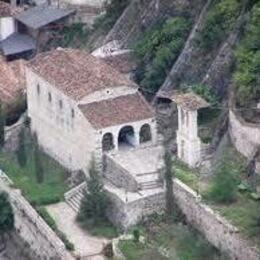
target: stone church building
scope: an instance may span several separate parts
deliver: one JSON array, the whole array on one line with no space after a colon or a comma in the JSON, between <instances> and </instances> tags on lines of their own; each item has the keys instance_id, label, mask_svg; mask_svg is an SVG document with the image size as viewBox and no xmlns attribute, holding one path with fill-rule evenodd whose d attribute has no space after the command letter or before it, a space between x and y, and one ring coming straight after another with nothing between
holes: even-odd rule
<instances>
[{"instance_id":1,"label":"stone church building","mask_svg":"<svg viewBox=\"0 0 260 260\"><path fill-rule=\"evenodd\" d=\"M71 170L87 169L93 154L100 163L103 154L108 151L121 151L140 147L144 145L157 143L157 136L155 116L152 109L138 90L138 86L128 78L103 61L81 50L59 48L48 52L39 54L26 65L26 77L28 108L28 114L31 119L31 130L37 133L39 142L43 149L63 165Z\"/></svg>"}]
</instances>

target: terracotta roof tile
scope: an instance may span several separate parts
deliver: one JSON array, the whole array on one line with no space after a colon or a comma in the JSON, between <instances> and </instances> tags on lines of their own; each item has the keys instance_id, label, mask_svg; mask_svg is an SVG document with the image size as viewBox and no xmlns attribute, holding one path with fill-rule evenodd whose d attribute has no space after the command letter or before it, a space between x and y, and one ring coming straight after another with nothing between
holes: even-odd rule
<instances>
[{"instance_id":1,"label":"terracotta roof tile","mask_svg":"<svg viewBox=\"0 0 260 260\"><path fill-rule=\"evenodd\" d=\"M36 56L28 65L34 72L75 100L79 101L84 97L96 91L102 90L107 87L113 87L128 86L137 88L137 85L115 69L108 65L100 59L93 56L82 50L70 49L64 49L58 48L58 49L43 53Z\"/></svg>"},{"instance_id":2,"label":"terracotta roof tile","mask_svg":"<svg viewBox=\"0 0 260 260\"><path fill-rule=\"evenodd\" d=\"M199 110L197 109L208 107L209 105L203 98L196 94L192 92L186 93L180 93L176 92L178 93L173 94L171 98L172 101L179 105L184 109L189 110Z\"/></svg>"},{"instance_id":3,"label":"terracotta roof tile","mask_svg":"<svg viewBox=\"0 0 260 260\"><path fill-rule=\"evenodd\" d=\"M105 62L111 66L116 69L120 72L126 74L134 71L137 67L137 63L132 53L123 53L123 54L111 56L106 56L108 57L103 58Z\"/></svg>"},{"instance_id":4,"label":"terracotta roof tile","mask_svg":"<svg viewBox=\"0 0 260 260\"><path fill-rule=\"evenodd\" d=\"M15 7L8 3L1 1L0 2L0 17L11 17L16 15L22 12L23 10L23 9L19 7Z\"/></svg>"},{"instance_id":5,"label":"terracotta roof tile","mask_svg":"<svg viewBox=\"0 0 260 260\"><path fill-rule=\"evenodd\" d=\"M95 102L83 105L79 105L79 107L87 119L92 125L94 128L98 129L105 128L111 126L124 124L142 120L155 117L154 112L150 106L138 91L136 94L127 95L118 97L113 99L104 100L99 102Z\"/></svg>"},{"instance_id":6,"label":"terracotta roof tile","mask_svg":"<svg viewBox=\"0 0 260 260\"><path fill-rule=\"evenodd\" d=\"M1 77L0 84L0 100L5 104L10 104L15 101L18 95L22 93L23 90L25 90L25 63L23 60L19 60L11 62L6 62L5 60L1 59L0 60L0 73Z\"/></svg>"}]
</instances>

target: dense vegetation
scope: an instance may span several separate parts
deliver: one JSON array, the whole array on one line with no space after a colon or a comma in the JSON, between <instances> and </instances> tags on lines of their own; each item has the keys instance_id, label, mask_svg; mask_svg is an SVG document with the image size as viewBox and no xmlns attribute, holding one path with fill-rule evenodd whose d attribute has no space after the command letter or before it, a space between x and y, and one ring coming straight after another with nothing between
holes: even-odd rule
<instances>
[{"instance_id":1,"label":"dense vegetation","mask_svg":"<svg viewBox=\"0 0 260 260\"><path fill-rule=\"evenodd\" d=\"M141 87L147 91L153 93L155 93L164 81L168 73L181 51L185 43L187 37L189 33L191 26L189 19L182 17L175 17L160 23L156 26L145 33L144 37L136 44L135 49L135 53L139 60L139 66L136 78Z\"/></svg>"},{"instance_id":2,"label":"dense vegetation","mask_svg":"<svg viewBox=\"0 0 260 260\"><path fill-rule=\"evenodd\" d=\"M213 49L218 46L221 42L228 34L233 27L237 18L239 14L239 11L243 2L244 1L238 0L214 0L212 6L209 11L205 22L202 30L200 33L199 41L199 45L205 50L209 50Z\"/></svg>"},{"instance_id":3,"label":"dense vegetation","mask_svg":"<svg viewBox=\"0 0 260 260\"><path fill-rule=\"evenodd\" d=\"M107 31L111 29L116 22L117 20L123 12L125 8L126 8L130 1L128 0L114 0L110 1L106 1L105 4L105 8L106 12L102 16L97 19L94 26L95 28L100 27L104 30Z\"/></svg>"},{"instance_id":4,"label":"dense vegetation","mask_svg":"<svg viewBox=\"0 0 260 260\"><path fill-rule=\"evenodd\" d=\"M243 38L241 42L235 52L236 56L236 60L237 64L236 69L234 76L236 95L238 104L242 106L250 106L250 102L258 102L260 98L260 36L260 28L259 24L260 18L260 1L259 3L255 4L250 14L250 18L248 22L244 31Z\"/></svg>"}]
</instances>

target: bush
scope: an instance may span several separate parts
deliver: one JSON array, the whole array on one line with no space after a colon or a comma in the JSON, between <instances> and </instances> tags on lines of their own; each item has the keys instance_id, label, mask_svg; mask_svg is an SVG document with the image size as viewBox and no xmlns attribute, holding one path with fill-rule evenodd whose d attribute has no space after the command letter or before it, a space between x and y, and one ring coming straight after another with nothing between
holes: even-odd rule
<instances>
[{"instance_id":1,"label":"bush","mask_svg":"<svg viewBox=\"0 0 260 260\"><path fill-rule=\"evenodd\" d=\"M106 10L105 14L96 19L95 23L94 24L94 29L100 28L106 31L109 31L113 26L121 15L129 3L131 1L127 0L114 0L110 1L106 1L105 4L105 10Z\"/></svg>"},{"instance_id":2,"label":"bush","mask_svg":"<svg viewBox=\"0 0 260 260\"><path fill-rule=\"evenodd\" d=\"M185 43L187 37L190 30L191 24L188 19L181 17L177 17L175 18L171 18L165 21L159 23L145 34L143 38L138 42L134 48L136 56L140 60L137 73L136 78L141 87L151 92L155 93L164 81L168 73L179 54Z\"/></svg>"},{"instance_id":3,"label":"bush","mask_svg":"<svg viewBox=\"0 0 260 260\"><path fill-rule=\"evenodd\" d=\"M237 197L237 189L238 181L232 169L231 165L228 164L227 159L226 157L218 166L213 180L213 184L210 190L207 195L208 198L218 203L231 203L235 201Z\"/></svg>"},{"instance_id":4,"label":"bush","mask_svg":"<svg viewBox=\"0 0 260 260\"><path fill-rule=\"evenodd\" d=\"M44 220L49 226L57 235L63 242L67 250L72 251L74 251L74 244L70 242L65 234L61 231L58 228L55 221L50 215L44 207L40 207L36 209L38 213Z\"/></svg>"},{"instance_id":5,"label":"bush","mask_svg":"<svg viewBox=\"0 0 260 260\"><path fill-rule=\"evenodd\" d=\"M225 38L234 25L236 20L239 15L239 11L241 7L241 2L243 1L237 0L221 0L219 1L215 1L212 7L208 13L206 20L199 37L199 45L204 49L208 51L209 50L218 46L221 41Z\"/></svg>"},{"instance_id":6,"label":"bush","mask_svg":"<svg viewBox=\"0 0 260 260\"><path fill-rule=\"evenodd\" d=\"M251 17L245 29L244 36L242 41L238 47L235 52L236 60L236 69L234 74L234 78L236 89L236 95L237 101L239 105L248 107L251 101L258 101L260 97L260 36L260 28L259 24L260 16L260 2L253 7L251 13Z\"/></svg>"}]
</instances>

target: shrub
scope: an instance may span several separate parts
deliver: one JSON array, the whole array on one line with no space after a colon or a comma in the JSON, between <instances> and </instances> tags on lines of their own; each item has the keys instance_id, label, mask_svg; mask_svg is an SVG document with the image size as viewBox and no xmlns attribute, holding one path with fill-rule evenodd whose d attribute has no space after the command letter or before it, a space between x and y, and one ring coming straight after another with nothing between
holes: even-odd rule
<instances>
[{"instance_id":1,"label":"shrub","mask_svg":"<svg viewBox=\"0 0 260 260\"><path fill-rule=\"evenodd\" d=\"M109 200L103 188L103 184L101 182L100 178L100 174L96 167L95 162L93 158L89 171L89 177L87 180L87 190L84 195L83 199L82 199L79 213L77 217L78 221L87 226L92 225L102 224L102 223L107 221L106 210L109 205Z\"/></svg>"},{"instance_id":2,"label":"shrub","mask_svg":"<svg viewBox=\"0 0 260 260\"><path fill-rule=\"evenodd\" d=\"M1 192L0 195L0 236L1 236L14 228L14 221L15 221L12 207L9 201L8 194L4 192Z\"/></svg>"},{"instance_id":3,"label":"shrub","mask_svg":"<svg viewBox=\"0 0 260 260\"><path fill-rule=\"evenodd\" d=\"M213 181L213 184L208 194L207 193L208 198L218 203L230 203L235 201L237 196L237 189L238 181L232 169L231 165L228 164L227 159L228 158L224 158L217 167Z\"/></svg>"},{"instance_id":4,"label":"shrub","mask_svg":"<svg viewBox=\"0 0 260 260\"><path fill-rule=\"evenodd\" d=\"M221 41L225 38L228 33L233 27L238 16L241 5L241 0L221 0L219 1L215 1L212 7L208 13L206 20L199 37L199 44L204 50L209 50L218 46Z\"/></svg>"},{"instance_id":5,"label":"shrub","mask_svg":"<svg viewBox=\"0 0 260 260\"><path fill-rule=\"evenodd\" d=\"M147 31L143 38L139 41L134 48L136 56L140 60L136 77L142 88L152 92L156 92L165 79L174 62L177 58L184 44L190 30L191 25L188 19L181 17L174 18L170 18L164 22L160 22L154 27L151 30Z\"/></svg>"},{"instance_id":6,"label":"shrub","mask_svg":"<svg viewBox=\"0 0 260 260\"><path fill-rule=\"evenodd\" d=\"M238 47L235 52L236 60L236 69L234 75L234 80L236 88L236 96L238 104L242 106L249 106L250 101L254 100L258 101L260 97L260 41L259 37L260 33L259 21L260 17L260 2L253 7L251 12L251 16L248 24L245 29L244 36L242 41Z\"/></svg>"},{"instance_id":7,"label":"shrub","mask_svg":"<svg viewBox=\"0 0 260 260\"><path fill-rule=\"evenodd\" d=\"M140 231L138 229L134 229L133 232L134 242L137 243L139 242L140 238Z\"/></svg>"}]
</instances>

